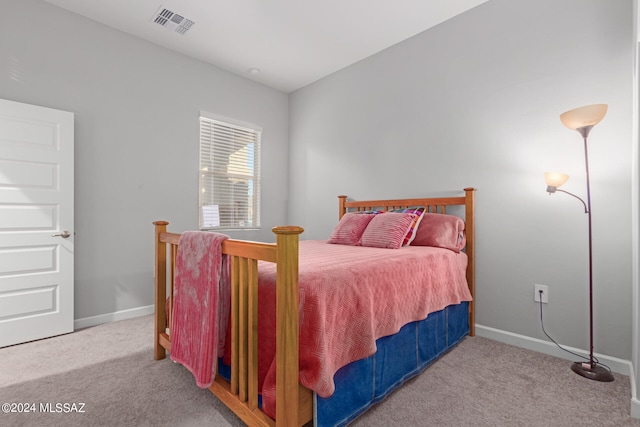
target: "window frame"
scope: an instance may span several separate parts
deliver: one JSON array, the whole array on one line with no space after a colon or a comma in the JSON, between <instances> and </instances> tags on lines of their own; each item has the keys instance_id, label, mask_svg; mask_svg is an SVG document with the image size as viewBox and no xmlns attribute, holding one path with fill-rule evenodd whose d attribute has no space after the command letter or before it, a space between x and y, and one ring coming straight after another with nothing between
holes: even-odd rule
<instances>
[{"instance_id":1,"label":"window frame","mask_svg":"<svg viewBox=\"0 0 640 427\"><path fill-rule=\"evenodd\" d=\"M256 230L261 229L261 216L260 211L261 199L260 195L261 179L261 162L262 128L252 123L237 120L211 113L200 111L199 120L199 160L198 164L199 198L198 210L199 214L199 229L205 231L230 230ZM206 144L210 153L215 151L215 142L214 131L216 125L240 131L246 134L250 133L254 135L253 166L252 175L247 175L247 181L254 182L250 186L253 191L252 197L247 196L247 211L251 213L251 225L228 224L216 226L205 226L204 221L205 192L206 188L205 177L211 178L211 182L215 182L216 176L220 178L233 177L237 179L237 175L217 170L205 170L203 166L203 154L205 150L203 144ZM211 132L210 136L203 135L203 128L211 125ZM230 148L226 146L218 149L226 150ZM221 215L218 210L217 215Z\"/></svg>"}]
</instances>

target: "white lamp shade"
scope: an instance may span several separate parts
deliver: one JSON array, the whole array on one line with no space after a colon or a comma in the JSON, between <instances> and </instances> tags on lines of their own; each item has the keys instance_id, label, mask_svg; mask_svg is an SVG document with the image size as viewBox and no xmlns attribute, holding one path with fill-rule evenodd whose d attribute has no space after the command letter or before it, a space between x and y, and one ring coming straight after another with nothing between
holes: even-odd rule
<instances>
[{"instance_id":1,"label":"white lamp shade","mask_svg":"<svg viewBox=\"0 0 640 427\"><path fill-rule=\"evenodd\" d=\"M555 172L545 172L544 175L547 186L553 187L557 188L563 185L569 179L569 175L561 173Z\"/></svg>"},{"instance_id":2,"label":"white lamp shade","mask_svg":"<svg viewBox=\"0 0 640 427\"><path fill-rule=\"evenodd\" d=\"M607 104L595 104L582 107L568 111L560 115L560 119L565 126L573 130L588 126L594 126L602 120L606 114L608 108Z\"/></svg>"}]
</instances>

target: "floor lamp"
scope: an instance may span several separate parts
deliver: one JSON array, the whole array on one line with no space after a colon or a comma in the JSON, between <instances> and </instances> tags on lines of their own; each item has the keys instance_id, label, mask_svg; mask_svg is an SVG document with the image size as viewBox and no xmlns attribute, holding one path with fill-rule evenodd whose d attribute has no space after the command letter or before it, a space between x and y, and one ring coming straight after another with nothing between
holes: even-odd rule
<instances>
[{"instance_id":1,"label":"floor lamp","mask_svg":"<svg viewBox=\"0 0 640 427\"><path fill-rule=\"evenodd\" d=\"M574 372L588 379L605 382L613 381L613 376L609 370L599 366L593 355L593 293L592 224L588 153L587 139L591 129L603 119L607 111L607 104L596 104L582 107L565 112L560 117L563 124L570 129L577 130L583 138L586 174L586 183L587 197L586 202L576 195L558 188L568 180L569 176L565 174L550 172L544 174L547 185L547 192L551 194L557 191L573 196L583 203L588 219L588 225L589 289L590 348L588 362L574 362L571 367Z\"/></svg>"}]
</instances>

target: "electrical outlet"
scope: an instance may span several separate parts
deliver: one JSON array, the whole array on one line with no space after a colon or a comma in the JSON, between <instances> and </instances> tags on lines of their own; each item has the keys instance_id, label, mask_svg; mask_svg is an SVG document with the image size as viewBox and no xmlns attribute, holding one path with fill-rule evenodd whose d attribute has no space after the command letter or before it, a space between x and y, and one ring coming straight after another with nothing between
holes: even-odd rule
<instances>
[{"instance_id":1,"label":"electrical outlet","mask_svg":"<svg viewBox=\"0 0 640 427\"><path fill-rule=\"evenodd\" d=\"M549 294L548 287L547 285L534 284L534 301L540 303L538 302L542 301L542 303L548 303L548 292Z\"/></svg>"}]
</instances>

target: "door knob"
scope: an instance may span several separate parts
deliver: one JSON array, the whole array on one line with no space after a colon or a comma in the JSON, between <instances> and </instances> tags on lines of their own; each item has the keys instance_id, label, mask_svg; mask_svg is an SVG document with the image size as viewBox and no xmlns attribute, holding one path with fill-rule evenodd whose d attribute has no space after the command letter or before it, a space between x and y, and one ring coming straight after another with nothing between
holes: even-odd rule
<instances>
[{"instance_id":1,"label":"door knob","mask_svg":"<svg viewBox=\"0 0 640 427\"><path fill-rule=\"evenodd\" d=\"M59 236L66 239L67 238L71 236L71 233L68 231L65 230L60 233L56 234L52 234L51 236L53 237L57 237Z\"/></svg>"}]
</instances>

